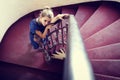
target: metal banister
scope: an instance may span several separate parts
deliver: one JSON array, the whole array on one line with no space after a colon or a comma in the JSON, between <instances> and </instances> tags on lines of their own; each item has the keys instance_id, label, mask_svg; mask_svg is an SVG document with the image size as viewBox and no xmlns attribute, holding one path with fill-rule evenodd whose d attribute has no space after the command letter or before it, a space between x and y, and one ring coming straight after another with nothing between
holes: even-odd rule
<instances>
[{"instance_id":1,"label":"metal banister","mask_svg":"<svg viewBox=\"0 0 120 80\"><path fill-rule=\"evenodd\" d=\"M64 75L63 80L94 80L94 78L92 68L87 56L87 54L82 40L81 35L79 30L78 25L76 21L74 16L72 15L71 14L69 18L68 31L68 39L67 48L66 52L67 50L67 55L65 60L64 71Z\"/></svg>"}]
</instances>

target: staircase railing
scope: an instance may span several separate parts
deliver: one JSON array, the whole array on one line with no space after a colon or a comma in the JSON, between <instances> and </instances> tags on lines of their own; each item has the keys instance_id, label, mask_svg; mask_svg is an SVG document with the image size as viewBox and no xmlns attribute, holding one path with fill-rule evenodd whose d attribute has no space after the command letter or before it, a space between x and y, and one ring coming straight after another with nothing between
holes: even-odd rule
<instances>
[{"instance_id":1,"label":"staircase railing","mask_svg":"<svg viewBox=\"0 0 120 80\"><path fill-rule=\"evenodd\" d=\"M45 42L47 43L43 44L42 43L44 53L45 55L45 61L50 62L53 60L50 56L55 53L57 52L55 51L60 51L58 50L63 49L65 51L66 50L67 38L68 28L68 24L63 25L63 22L60 20L58 20L56 25L51 28L53 29L50 29L46 38L46 41Z\"/></svg>"},{"instance_id":2,"label":"staircase railing","mask_svg":"<svg viewBox=\"0 0 120 80\"><path fill-rule=\"evenodd\" d=\"M67 48L66 52L67 50L67 55L65 61L64 72L65 70L63 79L66 80L94 80L93 73L90 63L88 59L86 51L82 40L78 26L76 21L73 15L70 15L69 19L68 30L68 39Z\"/></svg>"}]
</instances>

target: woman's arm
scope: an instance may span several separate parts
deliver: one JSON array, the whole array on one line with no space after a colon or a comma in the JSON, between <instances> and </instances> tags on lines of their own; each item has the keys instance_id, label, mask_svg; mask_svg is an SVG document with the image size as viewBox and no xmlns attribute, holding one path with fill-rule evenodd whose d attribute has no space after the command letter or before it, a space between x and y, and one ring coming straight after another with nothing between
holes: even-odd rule
<instances>
[{"instance_id":1,"label":"woman's arm","mask_svg":"<svg viewBox=\"0 0 120 80\"><path fill-rule=\"evenodd\" d=\"M47 25L44 32L43 33L37 30L35 31L38 36L42 38L45 38L47 34L48 30L49 29L57 22L55 21L62 20L63 20L64 17L68 17L70 15L68 14L59 14L51 20L51 24Z\"/></svg>"},{"instance_id":2,"label":"woman's arm","mask_svg":"<svg viewBox=\"0 0 120 80\"><path fill-rule=\"evenodd\" d=\"M42 38L46 38L46 34L47 36L48 30L54 25L50 24L52 25L48 25L45 29L43 33L38 30L35 31L38 36Z\"/></svg>"},{"instance_id":3,"label":"woman's arm","mask_svg":"<svg viewBox=\"0 0 120 80\"><path fill-rule=\"evenodd\" d=\"M69 17L69 14L59 14L51 20L51 23L55 24L58 20L62 20L65 19Z\"/></svg>"}]
</instances>

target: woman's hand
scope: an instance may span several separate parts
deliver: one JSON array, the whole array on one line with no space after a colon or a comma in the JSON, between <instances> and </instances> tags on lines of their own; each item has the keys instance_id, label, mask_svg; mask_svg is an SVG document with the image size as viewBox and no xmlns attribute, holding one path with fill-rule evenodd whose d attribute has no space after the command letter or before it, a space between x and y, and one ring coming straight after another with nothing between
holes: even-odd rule
<instances>
[{"instance_id":1,"label":"woman's hand","mask_svg":"<svg viewBox=\"0 0 120 80\"><path fill-rule=\"evenodd\" d=\"M51 20L51 23L55 23L59 20L61 20L69 18L69 14L59 14Z\"/></svg>"},{"instance_id":2,"label":"woman's hand","mask_svg":"<svg viewBox=\"0 0 120 80\"><path fill-rule=\"evenodd\" d=\"M66 57L66 55L62 49L60 49L60 52L55 52L58 54L52 54L52 58L62 60Z\"/></svg>"},{"instance_id":3,"label":"woman's hand","mask_svg":"<svg viewBox=\"0 0 120 80\"><path fill-rule=\"evenodd\" d=\"M62 20L68 18L69 16L69 14L59 14L57 15L58 19Z\"/></svg>"},{"instance_id":4,"label":"woman's hand","mask_svg":"<svg viewBox=\"0 0 120 80\"><path fill-rule=\"evenodd\" d=\"M49 29L53 26L51 25L49 25L45 28Z\"/></svg>"}]
</instances>

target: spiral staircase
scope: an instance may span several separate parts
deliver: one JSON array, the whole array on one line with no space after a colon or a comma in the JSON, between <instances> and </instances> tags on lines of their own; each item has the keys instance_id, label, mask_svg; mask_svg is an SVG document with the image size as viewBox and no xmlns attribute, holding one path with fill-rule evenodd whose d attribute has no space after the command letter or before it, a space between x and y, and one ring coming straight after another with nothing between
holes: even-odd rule
<instances>
[{"instance_id":1,"label":"spiral staircase","mask_svg":"<svg viewBox=\"0 0 120 80\"><path fill-rule=\"evenodd\" d=\"M99 1L97 2L93 2L64 6L53 8L54 14L56 15L61 13L65 13L72 14L74 15L78 23L80 34L81 32L82 37L90 62L91 62L95 77L95 80L120 80L120 53L120 35L119 37L120 31L120 3L115 2L111 1ZM30 13L25 16L24 16L11 26L6 33L0 44L0 61L16 64L29 67L38 69L40 70L62 74L63 65L62 61L58 61L53 63L54 64L46 64L42 54L43 53L38 50L34 50L30 45L28 33L29 33L29 24L30 20L38 16L38 14L39 10ZM63 22L62 26L66 25L67 20ZM47 79L46 77L46 80L54 80L52 79Z\"/></svg>"}]
</instances>

